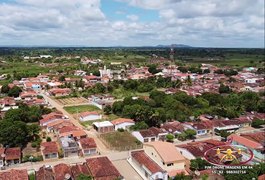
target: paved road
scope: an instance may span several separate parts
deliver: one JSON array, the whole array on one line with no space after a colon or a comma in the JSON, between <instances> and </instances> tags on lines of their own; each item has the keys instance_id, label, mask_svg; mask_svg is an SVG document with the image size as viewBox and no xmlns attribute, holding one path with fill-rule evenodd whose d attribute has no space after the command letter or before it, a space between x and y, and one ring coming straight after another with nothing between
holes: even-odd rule
<instances>
[{"instance_id":1,"label":"paved road","mask_svg":"<svg viewBox=\"0 0 265 180\"><path fill-rule=\"evenodd\" d=\"M112 161L114 165L125 179L128 180L144 180L141 177L133 168L128 162L127 160L119 160L115 161Z\"/></svg>"},{"instance_id":2,"label":"paved road","mask_svg":"<svg viewBox=\"0 0 265 180\"><path fill-rule=\"evenodd\" d=\"M64 106L60 104L45 94L43 93L41 94L47 102L49 102L50 105L63 113L63 114L68 116L70 120L73 124L81 129L82 129L87 133L89 137L93 137L97 145L98 150L99 150L102 155L109 154L110 152L110 151L102 142L97 136L97 135L93 130L89 131L79 123L79 121L74 118L72 114L68 113L63 107Z\"/></svg>"},{"instance_id":3,"label":"paved road","mask_svg":"<svg viewBox=\"0 0 265 180\"><path fill-rule=\"evenodd\" d=\"M39 162L32 162L34 163L29 162L15 165L9 166L11 167L6 167L6 170L11 169L25 169L29 170L33 169L37 170L44 165L47 165L54 166L61 163L69 164L69 165L73 164L82 163L86 162L86 158L87 159L95 157L100 157L103 155L96 155L92 156L89 156L85 157L75 156L59 159L47 160ZM126 151L122 152L111 152L106 156L112 161L119 161L126 160L128 156L129 151Z\"/></svg>"}]
</instances>

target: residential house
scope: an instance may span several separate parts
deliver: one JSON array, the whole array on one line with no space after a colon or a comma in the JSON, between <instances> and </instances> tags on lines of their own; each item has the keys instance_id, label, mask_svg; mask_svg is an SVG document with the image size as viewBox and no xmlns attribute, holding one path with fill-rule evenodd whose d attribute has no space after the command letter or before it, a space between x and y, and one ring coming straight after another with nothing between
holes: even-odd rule
<instances>
[{"instance_id":1,"label":"residential house","mask_svg":"<svg viewBox=\"0 0 265 180\"><path fill-rule=\"evenodd\" d=\"M150 180L158 179L162 180L166 180L168 179L168 175L166 171L165 171L154 161L149 157L148 156L143 150L138 150L140 151L132 151L129 156L128 161L137 172L141 172L139 174L144 178Z\"/></svg>"},{"instance_id":2,"label":"residential house","mask_svg":"<svg viewBox=\"0 0 265 180\"><path fill-rule=\"evenodd\" d=\"M81 149L81 151L84 156L89 155L93 155L97 153L97 146L93 138L83 138L79 140L79 144Z\"/></svg>"},{"instance_id":3,"label":"residential house","mask_svg":"<svg viewBox=\"0 0 265 180\"><path fill-rule=\"evenodd\" d=\"M132 135L138 139L139 141L143 143L144 142L149 142L156 141L156 134L154 132L147 129L147 130L134 131L133 130Z\"/></svg>"},{"instance_id":4,"label":"residential house","mask_svg":"<svg viewBox=\"0 0 265 180\"><path fill-rule=\"evenodd\" d=\"M95 106L99 108L100 109L104 109L104 107L108 106L106 105L110 105L110 106L115 102L114 97L110 95L105 94L103 95L92 95L89 97L88 98L90 104Z\"/></svg>"},{"instance_id":5,"label":"residential house","mask_svg":"<svg viewBox=\"0 0 265 180\"><path fill-rule=\"evenodd\" d=\"M40 126L45 127L50 123L51 123L61 120L67 120L69 119L60 112L53 112L42 116L42 119L40 121Z\"/></svg>"},{"instance_id":6,"label":"residential house","mask_svg":"<svg viewBox=\"0 0 265 180\"><path fill-rule=\"evenodd\" d=\"M55 165L53 169L54 169L55 179L56 180L71 180L73 179L73 175L72 175L70 166L66 164L62 163Z\"/></svg>"},{"instance_id":7,"label":"residential house","mask_svg":"<svg viewBox=\"0 0 265 180\"><path fill-rule=\"evenodd\" d=\"M37 172L36 170L36 179L39 180L55 180L55 172L54 174L53 170L51 166L42 166L42 168L41 166Z\"/></svg>"},{"instance_id":8,"label":"residential house","mask_svg":"<svg viewBox=\"0 0 265 180\"><path fill-rule=\"evenodd\" d=\"M73 176L74 179L78 179L76 178L81 174L87 175L89 176L91 175L87 166L86 163L82 163L84 164L79 164L73 165L69 168L71 168L71 172Z\"/></svg>"},{"instance_id":9,"label":"residential house","mask_svg":"<svg viewBox=\"0 0 265 180\"><path fill-rule=\"evenodd\" d=\"M154 127L152 127L147 130L151 131L154 135L155 134L157 142L158 141L165 141L166 139L166 135L169 133L163 129Z\"/></svg>"},{"instance_id":10,"label":"residential house","mask_svg":"<svg viewBox=\"0 0 265 180\"><path fill-rule=\"evenodd\" d=\"M152 142L144 143L143 146L144 152L154 161L163 169L167 171L169 177L174 177L178 174L181 173L188 175L187 171L185 169L186 165L186 161L185 159L172 143L165 142L161 141L155 141L157 142Z\"/></svg>"},{"instance_id":11,"label":"residential house","mask_svg":"<svg viewBox=\"0 0 265 180\"><path fill-rule=\"evenodd\" d=\"M14 98L12 97L5 97L1 99L0 100L0 108L9 107L16 106L16 102Z\"/></svg>"},{"instance_id":12,"label":"residential house","mask_svg":"<svg viewBox=\"0 0 265 180\"><path fill-rule=\"evenodd\" d=\"M96 83L101 81L101 78L97 76L91 75L86 75L88 76L83 76L83 79L82 80L86 83L96 84Z\"/></svg>"},{"instance_id":13,"label":"residential house","mask_svg":"<svg viewBox=\"0 0 265 180\"><path fill-rule=\"evenodd\" d=\"M169 133L174 135L181 134L185 129L182 123L181 123L177 121L172 121L174 122L168 122L164 124L161 125L161 129L163 129Z\"/></svg>"},{"instance_id":14,"label":"residential house","mask_svg":"<svg viewBox=\"0 0 265 180\"><path fill-rule=\"evenodd\" d=\"M121 129L125 129L123 130L128 129L130 129L128 128L136 124L135 123L132 119L123 118L119 118L114 120L113 120L110 122L114 125L114 129L116 130Z\"/></svg>"},{"instance_id":15,"label":"residential house","mask_svg":"<svg viewBox=\"0 0 265 180\"><path fill-rule=\"evenodd\" d=\"M4 162L5 152L5 148L0 148L0 168L1 168L5 165Z\"/></svg>"},{"instance_id":16,"label":"residential house","mask_svg":"<svg viewBox=\"0 0 265 180\"><path fill-rule=\"evenodd\" d=\"M34 91L24 91L20 93L20 98L25 101L29 101L30 100L38 98L37 97L37 93Z\"/></svg>"},{"instance_id":17,"label":"residential house","mask_svg":"<svg viewBox=\"0 0 265 180\"><path fill-rule=\"evenodd\" d=\"M191 123L193 122L189 123L183 123L183 126L187 129L191 129L196 131L196 135L198 136L205 135L212 133L212 123L208 123L204 121L202 122L197 122Z\"/></svg>"},{"instance_id":18,"label":"residential house","mask_svg":"<svg viewBox=\"0 0 265 180\"><path fill-rule=\"evenodd\" d=\"M215 147L217 146L221 146L226 144L225 142L217 141L219 140L215 140L209 139L211 140L200 141L192 142L185 144L181 145L177 145L177 148L179 151L185 158L190 159L195 159L199 157L202 158L204 157L204 153L210 149Z\"/></svg>"},{"instance_id":19,"label":"residential house","mask_svg":"<svg viewBox=\"0 0 265 180\"><path fill-rule=\"evenodd\" d=\"M123 178L119 172L108 158L109 157L95 157L97 158L92 158L86 159L86 162L88 167L90 171L92 176L93 176L95 180L108 180L106 179L112 180L119 179L123 179Z\"/></svg>"},{"instance_id":20,"label":"residential house","mask_svg":"<svg viewBox=\"0 0 265 180\"><path fill-rule=\"evenodd\" d=\"M10 165L17 164L21 163L21 157L22 153L20 148L19 147L15 147L13 148L6 148L5 153L5 165Z\"/></svg>"},{"instance_id":21,"label":"residential house","mask_svg":"<svg viewBox=\"0 0 265 180\"><path fill-rule=\"evenodd\" d=\"M41 144L41 149L42 155L44 160L51 159L55 159L53 158L57 159L59 157L59 153L58 155L59 151L58 146L56 142L44 142L42 143Z\"/></svg>"},{"instance_id":22,"label":"residential house","mask_svg":"<svg viewBox=\"0 0 265 180\"><path fill-rule=\"evenodd\" d=\"M70 95L71 91L71 89L67 88L53 88L55 89L50 89L49 92L50 95L53 96L57 97L62 96L66 96Z\"/></svg>"},{"instance_id":23,"label":"residential house","mask_svg":"<svg viewBox=\"0 0 265 180\"><path fill-rule=\"evenodd\" d=\"M240 145L245 147L249 149L253 152L254 156L255 159L259 161L265 161L265 132L257 132L253 133L247 133L239 135L237 134L233 134L229 136L228 137L229 141L234 145Z\"/></svg>"},{"instance_id":24,"label":"residential house","mask_svg":"<svg viewBox=\"0 0 265 180\"><path fill-rule=\"evenodd\" d=\"M83 112L79 114L79 120L83 122L86 121L90 121L95 120L102 119L102 115L95 111L91 112Z\"/></svg>"},{"instance_id":25,"label":"residential house","mask_svg":"<svg viewBox=\"0 0 265 180\"><path fill-rule=\"evenodd\" d=\"M71 126L65 126L59 129L58 132L59 137L72 137L77 140L77 139L86 138L87 136L87 135L84 130L81 129L73 125L69 125Z\"/></svg>"},{"instance_id":26,"label":"residential house","mask_svg":"<svg viewBox=\"0 0 265 180\"><path fill-rule=\"evenodd\" d=\"M81 138L86 138L87 136L86 132L83 130L79 130L81 129L72 131L59 134L59 137L72 137L76 140L83 139Z\"/></svg>"},{"instance_id":27,"label":"residential house","mask_svg":"<svg viewBox=\"0 0 265 180\"><path fill-rule=\"evenodd\" d=\"M30 82L26 81L28 82L24 82L23 87L25 90L29 90L40 91L42 88L42 83L40 82Z\"/></svg>"},{"instance_id":28,"label":"residential house","mask_svg":"<svg viewBox=\"0 0 265 180\"><path fill-rule=\"evenodd\" d=\"M97 132L102 133L106 133L114 131L114 127L112 123L108 121L103 121L101 122L94 122L93 125L94 128Z\"/></svg>"},{"instance_id":29,"label":"residential house","mask_svg":"<svg viewBox=\"0 0 265 180\"><path fill-rule=\"evenodd\" d=\"M61 147L64 155L64 157L74 156L78 156L79 154L79 147L77 143L73 137L62 137L58 140L60 140Z\"/></svg>"},{"instance_id":30,"label":"residential house","mask_svg":"<svg viewBox=\"0 0 265 180\"><path fill-rule=\"evenodd\" d=\"M0 172L0 179L3 180L27 180L29 179L27 170L25 169L19 170L15 169L11 169L11 170L3 172Z\"/></svg>"}]
</instances>

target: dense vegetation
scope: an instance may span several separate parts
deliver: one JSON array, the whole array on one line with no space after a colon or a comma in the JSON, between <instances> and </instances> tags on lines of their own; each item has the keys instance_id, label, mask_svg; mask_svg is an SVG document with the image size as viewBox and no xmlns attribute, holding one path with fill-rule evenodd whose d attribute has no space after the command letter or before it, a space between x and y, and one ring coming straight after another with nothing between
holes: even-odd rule
<instances>
[{"instance_id":1,"label":"dense vegetation","mask_svg":"<svg viewBox=\"0 0 265 180\"><path fill-rule=\"evenodd\" d=\"M20 104L18 109L11 109L6 112L4 119L0 121L0 142L3 146L14 147L18 146L20 147L24 147L28 142L32 142L32 146L35 147L39 146L41 142L39 135L40 128L38 124L31 123L33 122L37 122L41 119L41 115L46 114L51 112L50 109L45 108L37 106L32 106L30 107L26 105L22 104Z\"/></svg>"},{"instance_id":2,"label":"dense vegetation","mask_svg":"<svg viewBox=\"0 0 265 180\"><path fill-rule=\"evenodd\" d=\"M185 121L189 121L191 116L197 117L202 114L218 115L222 117L233 118L239 117L240 115L246 111L248 112L253 111L264 112L264 101L259 94L252 92L245 92L237 94L236 93L232 93L226 96L223 96L219 94L209 93L205 93L200 96L195 97L189 96L183 92L178 92L172 95L167 95L163 92L154 90L150 94L150 98L146 100L142 99L143 98L133 99L132 97L128 97L121 101L116 102L113 104L112 111L115 114L119 116L131 118L138 122L145 122L149 127L154 126L158 126L162 123L169 120L177 120L181 122Z\"/></svg>"}]
</instances>

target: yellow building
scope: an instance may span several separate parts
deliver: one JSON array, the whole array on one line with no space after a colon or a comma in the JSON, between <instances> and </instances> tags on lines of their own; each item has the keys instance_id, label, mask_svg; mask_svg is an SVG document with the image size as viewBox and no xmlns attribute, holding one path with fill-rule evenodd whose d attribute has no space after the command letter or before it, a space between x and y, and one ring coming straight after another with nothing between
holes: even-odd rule
<instances>
[{"instance_id":1,"label":"yellow building","mask_svg":"<svg viewBox=\"0 0 265 180\"><path fill-rule=\"evenodd\" d=\"M162 168L168 172L169 177L174 177L176 174L181 173L188 174L186 170L185 169L186 165L186 161L185 159L172 143L164 142L160 141L156 141L154 142L150 142L143 145L144 152Z\"/></svg>"}]
</instances>

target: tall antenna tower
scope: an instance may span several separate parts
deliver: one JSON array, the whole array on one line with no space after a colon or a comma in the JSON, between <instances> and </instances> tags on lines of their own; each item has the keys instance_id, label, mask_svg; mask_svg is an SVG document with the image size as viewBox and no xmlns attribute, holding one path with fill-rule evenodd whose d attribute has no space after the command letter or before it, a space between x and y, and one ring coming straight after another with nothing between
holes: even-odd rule
<instances>
[{"instance_id":1,"label":"tall antenna tower","mask_svg":"<svg viewBox=\"0 0 265 180\"><path fill-rule=\"evenodd\" d=\"M170 61L171 59L170 68L170 75L173 75L173 71L172 67L173 69L174 59L174 49L172 45L171 44L170 55Z\"/></svg>"}]
</instances>

